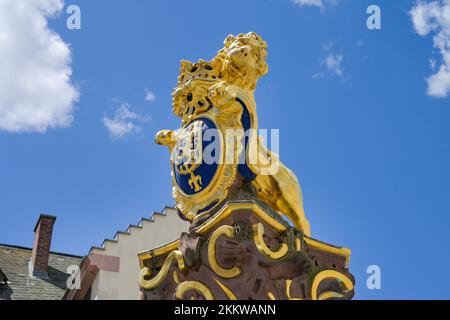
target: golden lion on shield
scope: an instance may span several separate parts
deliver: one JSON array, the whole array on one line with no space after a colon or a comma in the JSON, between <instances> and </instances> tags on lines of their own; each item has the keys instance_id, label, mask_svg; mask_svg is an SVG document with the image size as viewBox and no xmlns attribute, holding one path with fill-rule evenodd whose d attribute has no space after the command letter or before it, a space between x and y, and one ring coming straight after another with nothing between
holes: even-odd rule
<instances>
[{"instance_id":1,"label":"golden lion on shield","mask_svg":"<svg viewBox=\"0 0 450 320\"><path fill-rule=\"evenodd\" d=\"M224 46L210 62L202 60L194 64L187 61L182 61L178 85L173 94L173 112L182 119L183 125L187 124L198 115L208 111L212 107L217 109L217 116L227 117L229 121L240 122L245 129L253 132L258 129L258 123L254 93L258 79L269 71L266 60L267 52L267 43L256 33L251 32L246 34L230 35L224 40ZM264 202L281 215L288 217L301 232L310 237L310 227L304 213L301 187L294 173L280 162L278 156L266 148L257 134L250 134L246 145L245 162L252 176L251 180L256 192L257 198ZM177 131L163 130L156 135L156 142L172 149L177 140Z\"/></svg>"}]
</instances>

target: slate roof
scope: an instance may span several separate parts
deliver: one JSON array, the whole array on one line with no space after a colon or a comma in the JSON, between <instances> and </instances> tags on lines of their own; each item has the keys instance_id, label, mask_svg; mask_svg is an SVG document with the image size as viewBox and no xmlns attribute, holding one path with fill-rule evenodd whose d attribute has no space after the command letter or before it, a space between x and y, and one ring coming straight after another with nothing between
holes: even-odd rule
<instances>
[{"instance_id":1,"label":"slate roof","mask_svg":"<svg viewBox=\"0 0 450 320\"><path fill-rule=\"evenodd\" d=\"M0 268L0 284L6 284L7 282L7 278L6 276Z\"/></svg>"},{"instance_id":2,"label":"slate roof","mask_svg":"<svg viewBox=\"0 0 450 320\"><path fill-rule=\"evenodd\" d=\"M31 259L32 249L23 247L0 244L0 269L7 279L6 285L0 281L0 300L58 300L63 297L66 287L66 281L69 275L66 272L68 266L74 265L78 266L83 257L73 255L51 252L49 260L48 278L29 277L28 263Z\"/></svg>"}]
</instances>

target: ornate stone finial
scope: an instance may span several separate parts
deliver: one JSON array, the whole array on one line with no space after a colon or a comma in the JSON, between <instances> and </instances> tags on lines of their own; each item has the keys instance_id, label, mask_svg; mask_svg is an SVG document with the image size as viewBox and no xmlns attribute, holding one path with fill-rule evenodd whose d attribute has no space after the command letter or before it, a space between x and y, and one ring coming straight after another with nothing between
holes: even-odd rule
<instances>
[{"instance_id":1,"label":"ornate stone finial","mask_svg":"<svg viewBox=\"0 0 450 320\"><path fill-rule=\"evenodd\" d=\"M267 43L256 33L229 35L224 42L224 46L210 62L200 59L197 63L181 60L180 75L172 96L173 113L182 120L179 130L162 130L156 135L155 142L168 147L171 155L172 191L179 215L191 222L190 233L182 235L177 241L139 255L142 270L139 278L145 299L189 298L220 299L347 299L353 296L354 277L348 271L349 250L323 243L312 238L308 221L304 213L301 187L294 173L281 163L278 155L267 149L258 135L258 120L254 93L258 80L268 72L267 58ZM253 286L242 285L243 281Z\"/></svg>"}]
</instances>

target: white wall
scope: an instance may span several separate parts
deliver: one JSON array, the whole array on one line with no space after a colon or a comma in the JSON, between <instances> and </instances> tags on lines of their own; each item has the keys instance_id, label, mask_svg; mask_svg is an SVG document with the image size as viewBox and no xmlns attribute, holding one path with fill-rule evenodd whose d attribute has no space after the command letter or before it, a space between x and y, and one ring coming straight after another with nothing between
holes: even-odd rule
<instances>
[{"instance_id":1,"label":"white wall","mask_svg":"<svg viewBox=\"0 0 450 320\"><path fill-rule=\"evenodd\" d=\"M158 215L154 215L154 222L143 220L140 228L133 227L127 230L130 234L118 234L115 242L108 241L104 243L104 249L93 248L90 253L104 255L120 257L120 268L118 272L100 270L92 286L91 293L91 299L102 300L130 300L139 299L140 294L138 282L139 266L138 253L144 251L160 246L178 238L182 232L187 232L190 224L180 219L174 208L166 208L163 212L166 216Z\"/></svg>"}]
</instances>

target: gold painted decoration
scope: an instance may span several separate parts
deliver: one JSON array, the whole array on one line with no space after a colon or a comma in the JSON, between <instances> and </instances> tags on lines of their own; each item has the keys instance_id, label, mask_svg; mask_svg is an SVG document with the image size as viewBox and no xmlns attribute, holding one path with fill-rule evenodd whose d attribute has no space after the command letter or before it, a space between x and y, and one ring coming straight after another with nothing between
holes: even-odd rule
<instances>
[{"instance_id":1,"label":"gold painted decoration","mask_svg":"<svg viewBox=\"0 0 450 320\"><path fill-rule=\"evenodd\" d=\"M177 271L174 270L173 273L173 277L174 281L176 284L180 284L180 281L179 276L177 272Z\"/></svg>"},{"instance_id":2,"label":"gold painted decoration","mask_svg":"<svg viewBox=\"0 0 450 320\"><path fill-rule=\"evenodd\" d=\"M182 272L185 268L184 260L182 254L179 250L175 250L170 253L165 260L165 262L156 276L148 280L146 279L152 275L152 271L146 267L142 268L139 275L139 285L143 288L147 289L151 289L156 287L160 285L165 279L173 262L176 261L178 265L178 267Z\"/></svg>"},{"instance_id":3,"label":"gold painted decoration","mask_svg":"<svg viewBox=\"0 0 450 320\"><path fill-rule=\"evenodd\" d=\"M194 230L199 234L204 234L211 231L223 221L236 211L240 211L247 210L252 211L256 216L278 232L283 232L288 228L288 224L285 222L274 218L268 213L258 204L254 202L228 202L212 217L204 223Z\"/></svg>"},{"instance_id":4,"label":"gold painted decoration","mask_svg":"<svg viewBox=\"0 0 450 320\"><path fill-rule=\"evenodd\" d=\"M352 281L348 277L342 273L335 270L323 270L317 274L314 278L311 288L311 300L326 300L332 298L341 298L344 296L340 293L329 291L322 293L318 296L318 289L320 284L325 280L329 279L333 279L339 282L342 287L344 292L348 292L354 289L354 285Z\"/></svg>"},{"instance_id":5,"label":"gold painted decoration","mask_svg":"<svg viewBox=\"0 0 450 320\"><path fill-rule=\"evenodd\" d=\"M348 268L350 259L351 251L350 249L342 247L338 247L330 245L312 238L307 237L303 237L307 245L314 248L322 250L327 252L345 257L345 267Z\"/></svg>"},{"instance_id":6,"label":"gold painted decoration","mask_svg":"<svg viewBox=\"0 0 450 320\"><path fill-rule=\"evenodd\" d=\"M229 299L287 299L291 300L310 299L320 300L333 299L348 299L352 297L354 287L351 276L346 266L349 258L349 250L306 237L293 230L263 209L259 204L252 202L229 202L218 213L183 237L166 245L139 254L141 266L155 266L153 270L142 268L139 282L144 294L148 292L147 299L169 299L176 296L180 299L194 298L199 296L187 294L191 289L206 299L224 295ZM222 236L233 240L235 247L227 257L240 263L230 268L225 268L217 262L222 252L217 242ZM274 271L282 276L284 267L288 269L289 279L283 276L265 279L263 275ZM277 248L269 248L266 243L279 239L286 236L287 242L279 243ZM327 284L331 281L336 281L340 287L327 292L322 284ZM293 290L294 281L298 281L300 294ZM154 271L160 269L158 273L152 278ZM279 290L280 284L284 284L283 290ZM246 258L240 258L244 251ZM172 284L162 286L163 282ZM299 268L292 268L294 263ZM186 253L186 258L183 257L182 252ZM332 265L334 270L328 270ZM239 279L245 282L244 286Z\"/></svg>"},{"instance_id":7,"label":"gold painted decoration","mask_svg":"<svg viewBox=\"0 0 450 320\"><path fill-rule=\"evenodd\" d=\"M182 126L178 131L165 130L161 131L155 136L156 143L169 147L171 158L173 193L178 209L188 220L193 220L201 213L205 214L226 197L229 190L236 178L238 161L236 151L239 147L235 140L240 141L243 134L242 126L238 120L242 112L241 108L213 104L213 87L220 82L219 77L220 66L217 61L209 61L200 60L196 63L182 61L177 87L173 93L173 112L182 119ZM224 136L227 131L237 132L237 136L232 142ZM214 152L208 153L209 158L203 155L208 151L214 148Z\"/></svg>"},{"instance_id":8,"label":"gold painted decoration","mask_svg":"<svg viewBox=\"0 0 450 320\"><path fill-rule=\"evenodd\" d=\"M256 246L259 252L265 256L271 259L279 259L283 257L287 254L288 250L288 246L284 243L281 243L279 247L276 251L273 251L268 247L263 238L264 232L264 226L261 222L257 224L253 225L253 238Z\"/></svg>"},{"instance_id":9,"label":"gold painted decoration","mask_svg":"<svg viewBox=\"0 0 450 320\"><path fill-rule=\"evenodd\" d=\"M177 288L175 295L177 299L184 299L185 294L190 291L193 290L198 292L201 293L206 300L214 300L214 297L211 291L206 285L199 281L185 281L180 284Z\"/></svg>"},{"instance_id":10,"label":"gold painted decoration","mask_svg":"<svg viewBox=\"0 0 450 320\"><path fill-rule=\"evenodd\" d=\"M289 300L304 300L304 299L292 297L291 294L291 288L293 280L291 279L287 279L285 282L285 295L288 301ZM267 294L267 298L270 300L277 300L274 294L270 291L268 291Z\"/></svg>"},{"instance_id":11,"label":"gold painted decoration","mask_svg":"<svg viewBox=\"0 0 450 320\"><path fill-rule=\"evenodd\" d=\"M273 293L269 291L267 294L267 298L270 300L276 300L276 299Z\"/></svg>"},{"instance_id":12,"label":"gold painted decoration","mask_svg":"<svg viewBox=\"0 0 450 320\"><path fill-rule=\"evenodd\" d=\"M223 278L234 278L238 277L241 273L240 268L236 267L229 269L225 269L220 266L217 261L216 256L216 242L219 237L224 236L231 238L235 237L234 236L234 227L226 225L222 225L215 230L211 236L209 240L208 251L208 259L211 269L218 275Z\"/></svg>"},{"instance_id":13,"label":"gold painted decoration","mask_svg":"<svg viewBox=\"0 0 450 320\"><path fill-rule=\"evenodd\" d=\"M254 96L257 80L268 72L267 55L267 43L257 33L251 32L246 34L230 35L225 39L223 47L211 61L200 60L195 63L182 60L177 85L172 94L172 107L174 114L181 119L181 128L177 130L162 130L155 136L156 143L168 147L171 155L173 194L178 209L188 220L194 221L204 217L217 207L226 198L235 182L238 173L253 184L257 197L279 214L287 217L294 223L295 227L306 235L310 237L310 228L304 212L301 187L294 173L281 163L279 156L266 148L258 133L258 120ZM219 131L218 162L209 163L200 156L195 157L206 150L211 144L203 138L210 128Z\"/></svg>"},{"instance_id":14,"label":"gold painted decoration","mask_svg":"<svg viewBox=\"0 0 450 320\"><path fill-rule=\"evenodd\" d=\"M289 301L290 300L304 300L300 298L295 298L291 296L291 291L292 279L287 279L285 283L285 293Z\"/></svg>"},{"instance_id":15,"label":"gold painted decoration","mask_svg":"<svg viewBox=\"0 0 450 320\"><path fill-rule=\"evenodd\" d=\"M204 235L215 230L217 226L231 215L238 210L250 210L259 219L278 232L283 232L287 230L288 225L269 215L259 204L252 202L241 203L235 202L229 202L215 215L194 230L198 235ZM303 238L307 246L322 251L345 258L345 267L347 268L349 264L351 251L347 248L334 246L306 236ZM163 255L169 253L174 250L179 246L180 240L175 240L167 245L147 251L138 254L141 268L144 268L144 261L153 257ZM295 240L297 250L301 248L301 242L297 237Z\"/></svg>"},{"instance_id":16,"label":"gold painted decoration","mask_svg":"<svg viewBox=\"0 0 450 320\"><path fill-rule=\"evenodd\" d=\"M182 61L176 87L172 94L172 111L182 122L177 130L162 130L155 135L156 144L169 147L172 191L178 213L192 223L188 233L183 233L178 240L138 254L140 266L139 283L145 299L193 299L201 297L208 300L225 296L229 299L278 299L301 300L295 292L300 291L301 298L319 300L352 298L354 286L348 268L350 253L349 249L328 244L312 238L309 223L305 216L301 187L295 174L280 161L279 155L265 145L261 136L254 93L258 80L268 72L267 55L267 43L257 33L230 35L225 40L223 46L211 61L201 59L196 62ZM333 287L338 292L322 291L330 281L339 283L341 288ZM233 248L225 251L217 244L230 242L232 238ZM228 261L236 261L234 265L222 265Z\"/></svg>"},{"instance_id":17,"label":"gold painted decoration","mask_svg":"<svg viewBox=\"0 0 450 320\"><path fill-rule=\"evenodd\" d=\"M175 145L175 148L173 153L174 161L174 167L177 173L183 176L187 175L189 176L188 183L189 188L197 192L203 189L202 177L194 173L202 163L203 159L203 128L204 122L200 120L191 123L185 128L183 128L180 134L180 138Z\"/></svg>"},{"instance_id":18,"label":"gold painted decoration","mask_svg":"<svg viewBox=\"0 0 450 320\"><path fill-rule=\"evenodd\" d=\"M296 251L300 251L302 250L302 246L301 241L299 238L295 238L294 243L295 241L295 247Z\"/></svg>"},{"instance_id":19,"label":"gold painted decoration","mask_svg":"<svg viewBox=\"0 0 450 320\"><path fill-rule=\"evenodd\" d=\"M214 279L215 281L224 292L229 299L232 300L237 300L237 298L235 294L224 284L219 280L215 278Z\"/></svg>"},{"instance_id":20,"label":"gold painted decoration","mask_svg":"<svg viewBox=\"0 0 450 320\"><path fill-rule=\"evenodd\" d=\"M147 260L151 260L152 258L167 254L177 249L180 243L179 239L176 240L171 242L160 247L155 248L151 250L142 252L138 254L139 262L141 270L143 267L144 269L144 261Z\"/></svg>"}]
</instances>

